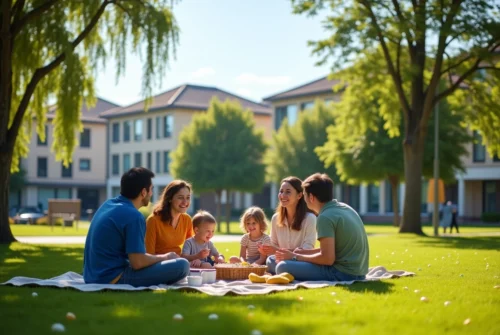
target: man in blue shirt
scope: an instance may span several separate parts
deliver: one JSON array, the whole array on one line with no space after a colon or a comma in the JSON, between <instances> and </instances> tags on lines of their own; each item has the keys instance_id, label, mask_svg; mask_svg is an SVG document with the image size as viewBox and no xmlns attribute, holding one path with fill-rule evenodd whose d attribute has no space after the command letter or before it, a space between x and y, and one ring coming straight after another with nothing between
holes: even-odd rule
<instances>
[{"instance_id":1,"label":"man in blue shirt","mask_svg":"<svg viewBox=\"0 0 500 335\"><path fill-rule=\"evenodd\" d=\"M147 254L144 241L146 224L143 215L137 210L141 207L148 205L152 196L153 187L152 183L153 173L147 169L138 166L124 173L121 179L120 196L106 201L96 212L91 223L85 244L83 277L86 283L113 284L129 284L133 286L146 286L175 283L188 275L189 271L189 262L173 253L158 255Z\"/></svg>"}]
</instances>

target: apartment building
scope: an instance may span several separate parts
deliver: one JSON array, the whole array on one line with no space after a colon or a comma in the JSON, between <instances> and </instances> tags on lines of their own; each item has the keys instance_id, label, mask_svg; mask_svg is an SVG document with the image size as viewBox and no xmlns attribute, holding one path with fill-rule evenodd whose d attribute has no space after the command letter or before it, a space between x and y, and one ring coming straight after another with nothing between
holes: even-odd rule
<instances>
[{"instance_id":1,"label":"apartment building","mask_svg":"<svg viewBox=\"0 0 500 335\"><path fill-rule=\"evenodd\" d=\"M170 154L177 146L180 132L190 123L193 116L197 113L204 112L208 109L211 100L214 96L223 102L227 99L239 101L243 108L249 109L253 112L257 128L263 129L268 140L271 136L271 109L266 105L251 101L214 87L187 85L176 87L152 98L151 105L146 113L144 101L140 101L129 106L114 108L99 115L108 121L108 148L107 197L119 195L120 178L123 173L132 167L141 166L147 167L155 173L155 184L153 200L157 200L166 185L174 179L169 170L170 160ZM235 208L242 208L252 204L269 202L269 191L263 190L263 195L241 194L236 192L232 201ZM206 209L211 211L215 210L215 199L213 194L203 194L194 198L191 211L200 208ZM226 203L224 194L221 203Z\"/></svg>"},{"instance_id":2,"label":"apartment building","mask_svg":"<svg viewBox=\"0 0 500 335\"><path fill-rule=\"evenodd\" d=\"M21 160L21 168L26 172L25 179L25 185L21 191L10 196L10 207L32 206L47 210L48 206L48 199L54 198L65 199L79 198L82 202L82 210L83 214L87 209L96 210L101 203L106 199L106 161L107 153L106 148L107 120L99 117L100 113L118 106L103 99L98 98L95 107L88 108L84 105L81 112L82 117L83 131L75 134L78 142L73 155L71 164L66 167L60 161L56 161L55 155L51 149L54 140L52 121L54 117L54 109L50 110L47 116L47 122L45 126L45 141L41 140L33 128L28 157Z\"/></svg>"},{"instance_id":3,"label":"apartment building","mask_svg":"<svg viewBox=\"0 0 500 335\"><path fill-rule=\"evenodd\" d=\"M466 169L465 173L457 175L457 183L451 186L450 197L455 197L460 212L466 218L479 218L483 212L495 212L500 213L500 158L496 156L492 158L488 153L483 145L481 135L474 130L473 135L475 141L469 147L469 155L463 158Z\"/></svg>"},{"instance_id":4,"label":"apartment building","mask_svg":"<svg viewBox=\"0 0 500 335\"><path fill-rule=\"evenodd\" d=\"M500 212L500 159L496 157L490 157L481 142L481 135L475 131L474 136L476 140L476 144L470 144L469 155L463 158L466 169L465 174L456 176L457 182L446 186L446 198L458 204L459 214L463 219L480 219L482 212ZM321 99L327 102L340 100L340 93L334 93L332 88L338 82L328 80L327 76L319 79L263 99L272 104L272 123L275 130L279 129L285 116L290 124L295 123L299 114L312 105L316 99ZM335 197L350 205L366 218L373 220L390 220L392 216L392 191L390 185L387 181L382 181L377 185L373 184L353 185L340 184L335 186ZM425 215L428 211L427 196L428 182L424 179L422 187L422 214ZM405 184L401 184L398 193L399 204L403 204ZM272 194L277 194L275 185L273 185ZM272 207L276 204L275 196L273 198Z\"/></svg>"}]
</instances>

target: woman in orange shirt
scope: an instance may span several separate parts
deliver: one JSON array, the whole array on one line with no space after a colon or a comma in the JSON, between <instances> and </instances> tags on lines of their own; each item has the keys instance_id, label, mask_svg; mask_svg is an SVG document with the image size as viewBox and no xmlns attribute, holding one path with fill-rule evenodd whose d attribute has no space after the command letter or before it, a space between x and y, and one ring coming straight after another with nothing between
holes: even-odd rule
<instances>
[{"instance_id":1,"label":"woman in orange shirt","mask_svg":"<svg viewBox=\"0 0 500 335\"><path fill-rule=\"evenodd\" d=\"M164 254L168 252L174 252L180 256L181 248L186 239L194 236L191 217L186 212L190 206L192 186L188 182L181 180L174 180L164 189L160 199L154 208L153 213L147 219L145 240L146 252L152 254Z\"/></svg>"}]
</instances>

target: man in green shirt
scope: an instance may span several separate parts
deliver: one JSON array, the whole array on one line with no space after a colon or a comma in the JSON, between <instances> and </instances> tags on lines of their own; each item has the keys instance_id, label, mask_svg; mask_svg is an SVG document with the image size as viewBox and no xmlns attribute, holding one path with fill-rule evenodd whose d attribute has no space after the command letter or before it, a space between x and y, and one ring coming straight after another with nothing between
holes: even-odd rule
<instances>
[{"instance_id":1,"label":"man in green shirt","mask_svg":"<svg viewBox=\"0 0 500 335\"><path fill-rule=\"evenodd\" d=\"M303 183L303 190L304 198L309 208L318 214L316 227L317 231L317 238L320 243L320 247L312 250L296 249L293 252L285 249L276 250L276 261L279 262L276 268L276 274L287 272L291 274L298 280L352 281L365 279L368 270L369 248L368 241L363 222L355 210L346 204L333 200L333 181L325 174L316 173L307 178Z\"/></svg>"}]
</instances>

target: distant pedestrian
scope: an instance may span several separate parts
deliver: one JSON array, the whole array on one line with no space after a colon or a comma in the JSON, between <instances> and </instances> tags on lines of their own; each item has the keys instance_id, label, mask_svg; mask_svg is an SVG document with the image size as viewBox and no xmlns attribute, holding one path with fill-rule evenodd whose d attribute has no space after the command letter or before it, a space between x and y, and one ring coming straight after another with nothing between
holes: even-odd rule
<instances>
[{"instance_id":1,"label":"distant pedestrian","mask_svg":"<svg viewBox=\"0 0 500 335\"><path fill-rule=\"evenodd\" d=\"M457 220L458 213L457 208L455 205L452 205L452 219L450 227L450 233L452 233L453 226L454 227L456 228L456 232L459 233L458 225Z\"/></svg>"},{"instance_id":2,"label":"distant pedestrian","mask_svg":"<svg viewBox=\"0 0 500 335\"><path fill-rule=\"evenodd\" d=\"M449 201L443 206L442 211L442 217L440 221L440 226L443 227L443 233L446 233L446 228L450 227L451 231L451 227L453 215L453 208L452 203L453 202Z\"/></svg>"}]
</instances>

